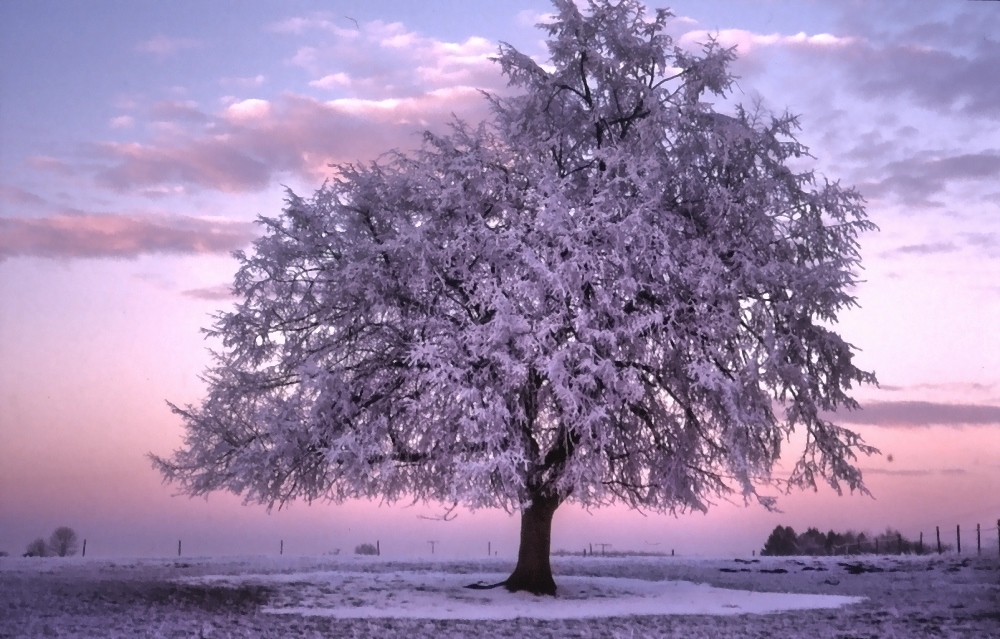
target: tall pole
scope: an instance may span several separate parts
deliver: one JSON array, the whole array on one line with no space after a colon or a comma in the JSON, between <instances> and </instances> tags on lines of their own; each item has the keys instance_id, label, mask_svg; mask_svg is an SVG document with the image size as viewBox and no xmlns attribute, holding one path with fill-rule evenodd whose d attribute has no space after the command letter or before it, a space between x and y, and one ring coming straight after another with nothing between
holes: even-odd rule
<instances>
[{"instance_id":1,"label":"tall pole","mask_svg":"<svg viewBox=\"0 0 1000 639\"><path fill-rule=\"evenodd\" d=\"M960 525L956 525L957 550L957 554L961 554L961 542L960 529Z\"/></svg>"},{"instance_id":2,"label":"tall pole","mask_svg":"<svg viewBox=\"0 0 1000 639\"><path fill-rule=\"evenodd\" d=\"M82 551L82 557L86 557L86 552L87 540L85 539L83 540Z\"/></svg>"},{"instance_id":3,"label":"tall pole","mask_svg":"<svg viewBox=\"0 0 1000 639\"><path fill-rule=\"evenodd\" d=\"M940 537L940 527L936 526L937 548L938 554L941 554L942 552Z\"/></svg>"},{"instance_id":4,"label":"tall pole","mask_svg":"<svg viewBox=\"0 0 1000 639\"><path fill-rule=\"evenodd\" d=\"M977 555L981 555L981 535L980 524L977 523L976 527L977 537Z\"/></svg>"},{"instance_id":5,"label":"tall pole","mask_svg":"<svg viewBox=\"0 0 1000 639\"><path fill-rule=\"evenodd\" d=\"M178 540L178 557L182 556L181 555L181 540Z\"/></svg>"}]
</instances>

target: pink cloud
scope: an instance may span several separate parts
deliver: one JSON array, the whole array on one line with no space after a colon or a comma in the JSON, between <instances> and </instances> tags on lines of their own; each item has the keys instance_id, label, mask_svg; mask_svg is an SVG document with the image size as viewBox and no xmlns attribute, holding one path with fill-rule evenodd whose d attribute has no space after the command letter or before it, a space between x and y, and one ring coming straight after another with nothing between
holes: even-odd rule
<instances>
[{"instance_id":1,"label":"pink cloud","mask_svg":"<svg viewBox=\"0 0 1000 639\"><path fill-rule=\"evenodd\" d=\"M149 253L193 254L226 253L246 246L254 237L252 225L247 223L209 220L185 216L86 214L64 214L41 218L0 218L0 259L19 256L78 258L132 258Z\"/></svg>"},{"instance_id":2,"label":"pink cloud","mask_svg":"<svg viewBox=\"0 0 1000 639\"><path fill-rule=\"evenodd\" d=\"M98 183L112 189L126 191L134 188L176 183L191 184L229 192L261 190L269 185L271 171L264 163L250 156L228 140L210 137L190 139L179 145L170 144L106 143L99 146L99 154L117 163L96 175Z\"/></svg>"},{"instance_id":3,"label":"pink cloud","mask_svg":"<svg viewBox=\"0 0 1000 639\"><path fill-rule=\"evenodd\" d=\"M91 170L98 185L120 192L162 194L193 187L232 193L264 190L289 174L315 183L333 175L330 164L371 160L392 149L411 149L419 145L421 130L440 129L456 114L466 121L476 122L488 114L489 106L478 90L509 91L497 65L490 61L496 46L482 38L472 37L460 42L443 42L408 30L401 24L376 21L344 29L327 16L318 14L277 24L274 30L295 33L319 29L325 34L321 46L309 49L302 64L316 73L310 85L319 91L336 90L347 95L328 101L292 92L265 100L251 95L225 99L219 112L207 112L196 103L170 100L153 104L147 112L153 121L139 130L152 137L128 142L110 141L92 145ZM157 36L144 49L162 54L195 45ZM56 170L56 159L45 168Z\"/></svg>"},{"instance_id":4,"label":"pink cloud","mask_svg":"<svg viewBox=\"0 0 1000 639\"><path fill-rule=\"evenodd\" d=\"M31 192L16 186L0 183L0 200L13 204L22 205L40 205L45 204L45 200L39 196Z\"/></svg>"},{"instance_id":5,"label":"pink cloud","mask_svg":"<svg viewBox=\"0 0 1000 639\"><path fill-rule=\"evenodd\" d=\"M71 175L76 173L76 169L69 163L60 159L47 156L32 156L26 159L26 164L31 167L42 171L64 175Z\"/></svg>"},{"instance_id":6,"label":"pink cloud","mask_svg":"<svg viewBox=\"0 0 1000 639\"><path fill-rule=\"evenodd\" d=\"M331 164L370 160L393 148L412 148L420 143L419 130L441 128L455 112L472 121L487 115L488 104L476 90L466 86L434 90L414 97L383 99L347 98L325 102L301 95L286 95L274 103L261 100L247 100L230 105L223 113L211 135L173 134L150 143L105 143L98 146L98 155L111 164L97 174L98 184L120 191L182 185L190 185L226 192L257 191L268 187L284 172L315 181L332 175Z\"/></svg>"}]
</instances>

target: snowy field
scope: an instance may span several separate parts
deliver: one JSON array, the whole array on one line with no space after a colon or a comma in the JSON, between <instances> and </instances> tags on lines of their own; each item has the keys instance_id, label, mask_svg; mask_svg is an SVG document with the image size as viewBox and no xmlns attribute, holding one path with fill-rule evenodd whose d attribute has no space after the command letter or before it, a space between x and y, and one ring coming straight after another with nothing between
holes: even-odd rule
<instances>
[{"instance_id":1,"label":"snowy field","mask_svg":"<svg viewBox=\"0 0 1000 639\"><path fill-rule=\"evenodd\" d=\"M270 557L162 560L117 560L0 558L0 638L43 637L402 637L611 637L805 637L809 639L880 637L1000 637L1000 564L996 558L944 556L900 557L722 559L562 557L552 558L560 596L551 599L501 590L476 591L463 588L468 583L499 581L513 565L501 560L428 562L354 557Z\"/></svg>"}]
</instances>

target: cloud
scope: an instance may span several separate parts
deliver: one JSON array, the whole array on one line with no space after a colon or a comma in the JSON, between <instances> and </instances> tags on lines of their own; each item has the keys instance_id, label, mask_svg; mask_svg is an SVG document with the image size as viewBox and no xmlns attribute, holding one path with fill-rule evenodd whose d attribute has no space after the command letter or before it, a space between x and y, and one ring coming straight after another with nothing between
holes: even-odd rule
<instances>
[{"instance_id":1,"label":"cloud","mask_svg":"<svg viewBox=\"0 0 1000 639\"><path fill-rule=\"evenodd\" d=\"M867 46L854 51L850 61L851 74L857 91L871 98L901 98L915 103L925 108L944 113L959 112L993 118L1000 118L1000 43L979 38L970 53L928 47L922 44L901 43L887 46Z\"/></svg>"},{"instance_id":2,"label":"cloud","mask_svg":"<svg viewBox=\"0 0 1000 639\"><path fill-rule=\"evenodd\" d=\"M264 85L267 80L266 76L262 74L248 77L241 77L223 78L219 81L221 85L227 87L234 87L246 89L258 88Z\"/></svg>"},{"instance_id":3,"label":"cloud","mask_svg":"<svg viewBox=\"0 0 1000 639\"><path fill-rule=\"evenodd\" d=\"M956 404L921 401L886 401L865 403L860 410L839 412L831 418L840 423L861 424L894 428L913 428L937 426L953 426L1000 425L1000 406L973 404Z\"/></svg>"},{"instance_id":4,"label":"cloud","mask_svg":"<svg viewBox=\"0 0 1000 639\"><path fill-rule=\"evenodd\" d=\"M267 118L271 112L271 105L267 100L257 99L248 99L231 104L225 109L224 116L228 119L238 122L246 122L256 120L261 120Z\"/></svg>"},{"instance_id":5,"label":"cloud","mask_svg":"<svg viewBox=\"0 0 1000 639\"><path fill-rule=\"evenodd\" d=\"M227 192L259 191L271 185L284 172L317 182L332 174L331 164L371 160L392 148L412 148L419 144L421 130L441 128L456 112L473 121L486 116L489 106L480 93L469 86L434 90L412 97L381 99L345 98L323 102L307 96L287 94L274 103L251 98L226 107L210 133L173 132L149 143L104 143L95 147L95 155L106 164L95 177L100 185L120 191L188 185Z\"/></svg>"},{"instance_id":6,"label":"cloud","mask_svg":"<svg viewBox=\"0 0 1000 639\"><path fill-rule=\"evenodd\" d=\"M22 205L41 205L45 204L45 200L36 194L16 186L7 184L0 183L0 200L13 204Z\"/></svg>"},{"instance_id":7,"label":"cloud","mask_svg":"<svg viewBox=\"0 0 1000 639\"><path fill-rule=\"evenodd\" d=\"M100 185L119 191L127 191L135 188L169 184L189 184L229 192L262 190L270 184L271 169L262 162L224 139L210 137L187 140L180 144L102 143L98 148L98 154L116 164L99 172L96 179Z\"/></svg>"},{"instance_id":8,"label":"cloud","mask_svg":"<svg viewBox=\"0 0 1000 639\"><path fill-rule=\"evenodd\" d=\"M935 470L929 469L896 469L874 468L861 468L863 474L899 476L928 476L936 474L947 475L962 475L969 474L965 469L939 469Z\"/></svg>"},{"instance_id":9,"label":"cloud","mask_svg":"<svg viewBox=\"0 0 1000 639\"><path fill-rule=\"evenodd\" d=\"M330 34L321 41L301 46L289 62L305 69L315 76L309 85L317 88L345 93L350 97L373 99L412 97L437 89L462 86L504 91L507 85L500 73L498 66L489 59L497 54L496 44L480 37L470 37L460 42L441 41L410 30L400 23L387 23L376 20L345 29L338 26L328 17L313 16L285 22L283 28L300 30L321 29Z\"/></svg>"},{"instance_id":10,"label":"cloud","mask_svg":"<svg viewBox=\"0 0 1000 639\"><path fill-rule=\"evenodd\" d=\"M685 47L693 48L714 38L719 44L727 48L735 46L739 55L746 55L760 47L820 48L825 49L854 45L858 39L850 36L842 37L827 33L809 35L804 32L788 35L776 33L768 34L760 34L742 29L724 29L715 31L703 30L693 30L685 32L678 40L678 44Z\"/></svg>"},{"instance_id":11,"label":"cloud","mask_svg":"<svg viewBox=\"0 0 1000 639\"><path fill-rule=\"evenodd\" d=\"M995 180L1000 178L1000 152L986 151L948 155L933 151L927 151L905 159L887 163L880 171L887 177L861 184L859 188L866 197L876 198L894 195L906 204L916 206L935 206L930 198L944 191L951 183Z\"/></svg>"},{"instance_id":12,"label":"cloud","mask_svg":"<svg viewBox=\"0 0 1000 639\"><path fill-rule=\"evenodd\" d=\"M196 123L207 122L210 117L199 109L197 103L190 101L182 102L170 100L165 100L153 104L149 109L149 116L153 121L162 122Z\"/></svg>"},{"instance_id":13,"label":"cloud","mask_svg":"<svg viewBox=\"0 0 1000 639\"><path fill-rule=\"evenodd\" d=\"M228 301L234 299L230 284L221 284L211 287L199 288L182 291L182 295L199 300L214 301Z\"/></svg>"},{"instance_id":14,"label":"cloud","mask_svg":"<svg viewBox=\"0 0 1000 639\"><path fill-rule=\"evenodd\" d=\"M267 30L278 33L301 35L307 32L316 30L331 33L343 37L353 37L360 25L352 18L345 16L341 19L335 18L329 12L315 12L308 15L290 18L268 25Z\"/></svg>"},{"instance_id":15,"label":"cloud","mask_svg":"<svg viewBox=\"0 0 1000 639\"><path fill-rule=\"evenodd\" d=\"M488 59L497 52L494 43L473 36L457 43L438 40L407 29L401 24L376 21L346 28L328 14L314 14L271 25L271 31L300 34L318 30L321 38L314 46L303 46L292 62L306 68L314 76L306 90L334 94L325 98L289 91L266 100L252 95L223 98L223 107L213 113L194 102L168 100L155 103L148 110L153 125L142 128L148 139L108 141L90 145L90 170L98 185L120 192L171 193L180 187L216 190L229 193L261 191L290 176L317 183L335 174L329 165L372 160L389 150L419 147L422 130L441 130L456 115L473 123L487 116L490 108L479 89L502 93L509 90L498 66Z\"/></svg>"},{"instance_id":16,"label":"cloud","mask_svg":"<svg viewBox=\"0 0 1000 639\"><path fill-rule=\"evenodd\" d=\"M255 237L252 224L213 220L184 216L104 214L82 213L57 215L41 218L0 218L0 259L19 256L30 256L52 258L131 258L150 253L188 254L227 253L246 246Z\"/></svg>"},{"instance_id":17,"label":"cloud","mask_svg":"<svg viewBox=\"0 0 1000 639\"><path fill-rule=\"evenodd\" d=\"M133 116L123 115L112 118L109 122L110 129L123 129L132 128L134 125L134 120Z\"/></svg>"},{"instance_id":18,"label":"cloud","mask_svg":"<svg viewBox=\"0 0 1000 639\"><path fill-rule=\"evenodd\" d=\"M838 29L857 38L858 46L842 51L837 57L843 66L842 85L870 100L891 100L914 104L941 113L959 113L994 118L1000 117L1000 45L995 36L1000 30L1000 13L993 2L932 3L907 0L882 0L874 3L843 2L830 5L841 11Z\"/></svg>"},{"instance_id":19,"label":"cloud","mask_svg":"<svg viewBox=\"0 0 1000 639\"><path fill-rule=\"evenodd\" d=\"M173 38L163 35L157 35L136 45L135 50L140 52L152 54L157 57L163 59L184 50L201 47L201 43L196 40L184 38Z\"/></svg>"},{"instance_id":20,"label":"cloud","mask_svg":"<svg viewBox=\"0 0 1000 639\"><path fill-rule=\"evenodd\" d=\"M60 159L47 156L31 156L26 159L26 164L32 168L47 172L66 176L75 174L78 171L69 163Z\"/></svg>"},{"instance_id":21,"label":"cloud","mask_svg":"<svg viewBox=\"0 0 1000 639\"><path fill-rule=\"evenodd\" d=\"M884 257L890 257L896 255L930 255L957 252L959 250L958 246L951 242L934 242L927 243L904 245L881 254Z\"/></svg>"}]
</instances>

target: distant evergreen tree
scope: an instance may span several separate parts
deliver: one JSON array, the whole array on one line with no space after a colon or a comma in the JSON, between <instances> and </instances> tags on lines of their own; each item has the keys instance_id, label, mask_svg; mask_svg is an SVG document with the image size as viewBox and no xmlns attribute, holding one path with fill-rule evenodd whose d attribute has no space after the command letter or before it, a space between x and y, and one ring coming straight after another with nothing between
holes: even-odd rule
<instances>
[{"instance_id":1,"label":"distant evergreen tree","mask_svg":"<svg viewBox=\"0 0 1000 639\"><path fill-rule=\"evenodd\" d=\"M790 527L783 527L779 525L772 532L760 553L763 556L786 556L799 554L796 532Z\"/></svg>"},{"instance_id":2,"label":"distant evergreen tree","mask_svg":"<svg viewBox=\"0 0 1000 639\"><path fill-rule=\"evenodd\" d=\"M812 527L797 537L797 543L799 554L815 556L816 555L826 555L827 536L816 528Z\"/></svg>"}]
</instances>

